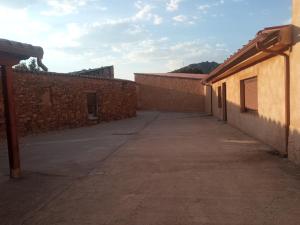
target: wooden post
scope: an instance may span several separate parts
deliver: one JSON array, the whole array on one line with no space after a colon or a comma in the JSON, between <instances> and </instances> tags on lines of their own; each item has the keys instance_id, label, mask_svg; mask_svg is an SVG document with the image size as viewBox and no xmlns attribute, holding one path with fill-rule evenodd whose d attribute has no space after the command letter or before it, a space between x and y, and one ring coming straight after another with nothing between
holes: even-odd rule
<instances>
[{"instance_id":1,"label":"wooden post","mask_svg":"<svg viewBox=\"0 0 300 225\"><path fill-rule=\"evenodd\" d=\"M13 178L18 178L21 176L20 161L19 146L17 130L16 112L15 107L15 103L13 87L13 71L11 65L1 65L1 71L3 90L4 106L5 110L6 126L7 140L9 160L10 170L10 176Z\"/></svg>"},{"instance_id":2,"label":"wooden post","mask_svg":"<svg viewBox=\"0 0 300 225\"><path fill-rule=\"evenodd\" d=\"M223 114L223 121L227 121L227 96L226 83L222 83L222 98Z\"/></svg>"}]
</instances>

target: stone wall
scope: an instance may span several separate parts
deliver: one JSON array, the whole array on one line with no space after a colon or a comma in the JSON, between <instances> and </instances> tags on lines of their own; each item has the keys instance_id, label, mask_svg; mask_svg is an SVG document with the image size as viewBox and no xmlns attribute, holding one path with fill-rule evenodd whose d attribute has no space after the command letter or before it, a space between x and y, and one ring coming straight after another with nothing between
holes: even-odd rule
<instances>
[{"instance_id":1,"label":"stone wall","mask_svg":"<svg viewBox=\"0 0 300 225\"><path fill-rule=\"evenodd\" d=\"M15 72L14 77L14 85L19 135L23 136L27 134L45 132L55 130L85 126L103 121L109 121L122 119L132 117L136 115L136 86L134 82L122 80L110 79L96 79L72 76L66 74L48 73L41 73L37 74L25 72ZM88 116L87 103L87 93L96 93L97 99L97 116L91 121ZM1 93L0 104L0 128L2 140L5 133L5 125L3 105L3 98Z\"/></svg>"},{"instance_id":2,"label":"stone wall","mask_svg":"<svg viewBox=\"0 0 300 225\"><path fill-rule=\"evenodd\" d=\"M177 112L205 112L204 87L199 79L179 78L151 75L135 74L135 80L137 84L138 94L138 108L142 110L174 111Z\"/></svg>"}]
</instances>

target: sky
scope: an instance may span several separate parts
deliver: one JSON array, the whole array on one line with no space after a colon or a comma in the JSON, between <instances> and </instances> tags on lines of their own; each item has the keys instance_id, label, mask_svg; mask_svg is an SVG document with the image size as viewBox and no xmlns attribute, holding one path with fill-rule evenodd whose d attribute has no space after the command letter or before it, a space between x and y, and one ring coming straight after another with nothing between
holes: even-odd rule
<instances>
[{"instance_id":1,"label":"sky","mask_svg":"<svg viewBox=\"0 0 300 225\"><path fill-rule=\"evenodd\" d=\"M291 0L0 0L0 38L8 39L40 46L44 49L44 64L53 72L68 72L111 65L115 65L115 77L123 79L133 79L133 72L168 72L190 64L205 61L215 61L220 63L255 36L258 31L266 27L290 23L291 13Z\"/></svg>"}]
</instances>

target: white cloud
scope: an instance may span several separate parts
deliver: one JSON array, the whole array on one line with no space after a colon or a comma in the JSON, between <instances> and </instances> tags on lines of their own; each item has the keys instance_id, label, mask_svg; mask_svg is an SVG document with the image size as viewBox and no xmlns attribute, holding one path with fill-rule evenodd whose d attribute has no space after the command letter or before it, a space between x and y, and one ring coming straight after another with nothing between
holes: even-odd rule
<instances>
[{"instance_id":1,"label":"white cloud","mask_svg":"<svg viewBox=\"0 0 300 225\"><path fill-rule=\"evenodd\" d=\"M210 4L205 4L203 5L199 5L198 8L201 12L206 14L208 9L212 7L211 6Z\"/></svg>"},{"instance_id":2,"label":"white cloud","mask_svg":"<svg viewBox=\"0 0 300 225\"><path fill-rule=\"evenodd\" d=\"M173 20L177 22L185 22L187 19L187 17L183 15L178 15L174 17L173 16Z\"/></svg>"},{"instance_id":3,"label":"white cloud","mask_svg":"<svg viewBox=\"0 0 300 225\"><path fill-rule=\"evenodd\" d=\"M169 0L169 2L167 2L166 7L167 11L177 11L179 7L179 5L182 0Z\"/></svg>"},{"instance_id":4,"label":"white cloud","mask_svg":"<svg viewBox=\"0 0 300 225\"><path fill-rule=\"evenodd\" d=\"M188 63L199 62L203 60L215 60L222 61L224 57L228 54L227 46L222 43L208 43L204 41L200 40L196 40L176 43L174 44L166 37L158 39L147 39L143 41L131 42L125 43L121 43L114 46L114 48L119 54L119 60L128 63L135 63L139 64L142 63L151 65L152 64L160 63L165 71L178 68L178 65L183 62Z\"/></svg>"},{"instance_id":5,"label":"white cloud","mask_svg":"<svg viewBox=\"0 0 300 225\"><path fill-rule=\"evenodd\" d=\"M42 46L45 52L44 62L49 67L51 71L64 72L113 64L115 65L117 74L124 74L124 78L133 72L140 70L149 71L153 70L168 71L181 66L183 61L187 64L204 60L220 60L227 54L226 47L220 43L209 41L192 40L187 42L174 42L174 37L159 36L158 32L152 34L150 25L159 25L163 23L165 19L158 13L157 6L152 4L153 1L137 1L135 5L137 10L130 15L125 16L121 14L120 18L108 17L102 16L100 12L93 11L97 16L88 15L88 19L95 19L94 22L85 20L86 16L81 16L80 21L74 13L83 12L82 7L91 7L87 2L93 3L93 9L96 9L95 0L89 0L77 1L73 0L61 1L64 6L54 7L55 4L46 8L44 4L40 2L45 0L39 0L39 6L32 6L25 8L12 8L0 6L0 27L1 25L0 37ZM193 15L176 13L171 17L175 23L191 24L199 18ZM64 14L69 16L64 18L59 17L51 18L40 16L39 7L41 7L47 12L53 11L53 15L60 15ZM63 4L67 3L76 2L73 6L67 7ZM163 7L167 0L162 1Z\"/></svg>"},{"instance_id":6,"label":"white cloud","mask_svg":"<svg viewBox=\"0 0 300 225\"><path fill-rule=\"evenodd\" d=\"M17 41L33 43L34 44L41 42L39 38L42 34L47 33L51 29L50 25L41 21L33 19L30 15L28 9L24 8L20 8L18 9L0 6L0 28L1 26L0 37L3 38L12 39Z\"/></svg>"},{"instance_id":7,"label":"white cloud","mask_svg":"<svg viewBox=\"0 0 300 225\"><path fill-rule=\"evenodd\" d=\"M47 10L42 11L41 14L47 16L61 16L68 15L73 13L77 13L79 8L85 6L89 0L46 0L47 6L48 4L49 9Z\"/></svg>"},{"instance_id":8,"label":"white cloud","mask_svg":"<svg viewBox=\"0 0 300 225\"><path fill-rule=\"evenodd\" d=\"M199 18L196 16L190 17L183 15L176 15L178 16L174 16L172 19L177 23L174 24L178 23L182 23L192 25L196 23L196 22Z\"/></svg>"},{"instance_id":9,"label":"white cloud","mask_svg":"<svg viewBox=\"0 0 300 225\"><path fill-rule=\"evenodd\" d=\"M198 10L202 12L203 14L207 14L209 9L214 8L212 7L217 7L226 3L225 2L224 0L219 0L211 3L203 4L198 6Z\"/></svg>"},{"instance_id":10,"label":"white cloud","mask_svg":"<svg viewBox=\"0 0 300 225\"><path fill-rule=\"evenodd\" d=\"M157 15L154 15L154 19L153 23L156 25L159 25L163 22L163 18Z\"/></svg>"},{"instance_id":11,"label":"white cloud","mask_svg":"<svg viewBox=\"0 0 300 225\"><path fill-rule=\"evenodd\" d=\"M134 24L130 26L127 30L128 33L134 35L139 34L145 32L146 32L143 28L142 26L135 24Z\"/></svg>"},{"instance_id":12,"label":"white cloud","mask_svg":"<svg viewBox=\"0 0 300 225\"><path fill-rule=\"evenodd\" d=\"M153 8L151 5L147 4L141 7L137 7L139 8L139 11L133 16L133 20L149 20L151 19L153 15L152 16L151 12Z\"/></svg>"},{"instance_id":13,"label":"white cloud","mask_svg":"<svg viewBox=\"0 0 300 225\"><path fill-rule=\"evenodd\" d=\"M48 47L57 49L60 48L72 48L81 46L80 40L84 35L88 34L88 30L85 27L75 23L69 23L71 24L67 24L64 30L60 32L57 32L49 34L47 40L47 44L45 43Z\"/></svg>"},{"instance_id":14,"label":"white cloud","mask_svg":"<svg viewBox=\"0 0 300 225\"><path fill-rule=\"evenodd\" d=\"M149 4L142 4L144 3L140 1L136 1L138 2L135 2L135 7L139 10L133 15L134 16L115 19L107 19L106 21L96 22L92 23L92 26L97 27L101 27L109 25L111 25L132 24L144 21L149 21L153 23L154 25L158 25L162 24L163 20L163 18L157 14L153 14L153 12L154 6L153 6Z\"/></svg>"}]
</instances>

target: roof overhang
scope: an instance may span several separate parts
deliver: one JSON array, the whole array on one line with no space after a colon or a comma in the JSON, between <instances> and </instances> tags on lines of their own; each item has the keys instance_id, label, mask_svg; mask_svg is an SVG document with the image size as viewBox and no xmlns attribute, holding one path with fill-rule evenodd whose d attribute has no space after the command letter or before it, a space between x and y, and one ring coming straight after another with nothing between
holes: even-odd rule
<instances>
[{"instance_id":1,"label":"roof overhang","mask_svg":"<svg viewBox=\"0 0 300 225\"><path fill-rule=\"evenodd\" d=\"M256 37L241 49L231 56L222 64L209 74L208 78L203 81L207 83L211 82L213 83L232 75L248 67L256 64L274 56L275 55L268 52L263 51L262 49L266 49L270 51L278 52L279 51L286 51L292 44L292 25L287 25L285 26L273 27L267 28L258 32Z\"/></svg>"},{"instance_id":2,"label":"roof overhang","mask_svg":"<svg viewBox=\"0 0 300 225\"><path fill-rule=\"evenodd\" d=\"M41 61L43 57L44 53L43 48L40 47L13 41L8 40L4 39L0 39L0 64L5 65L12 65L17 63L21 60L24 60L33 57L37 58L38 63L44 70L47 69L42 63Z\"/></svg>"}]
</instances>

